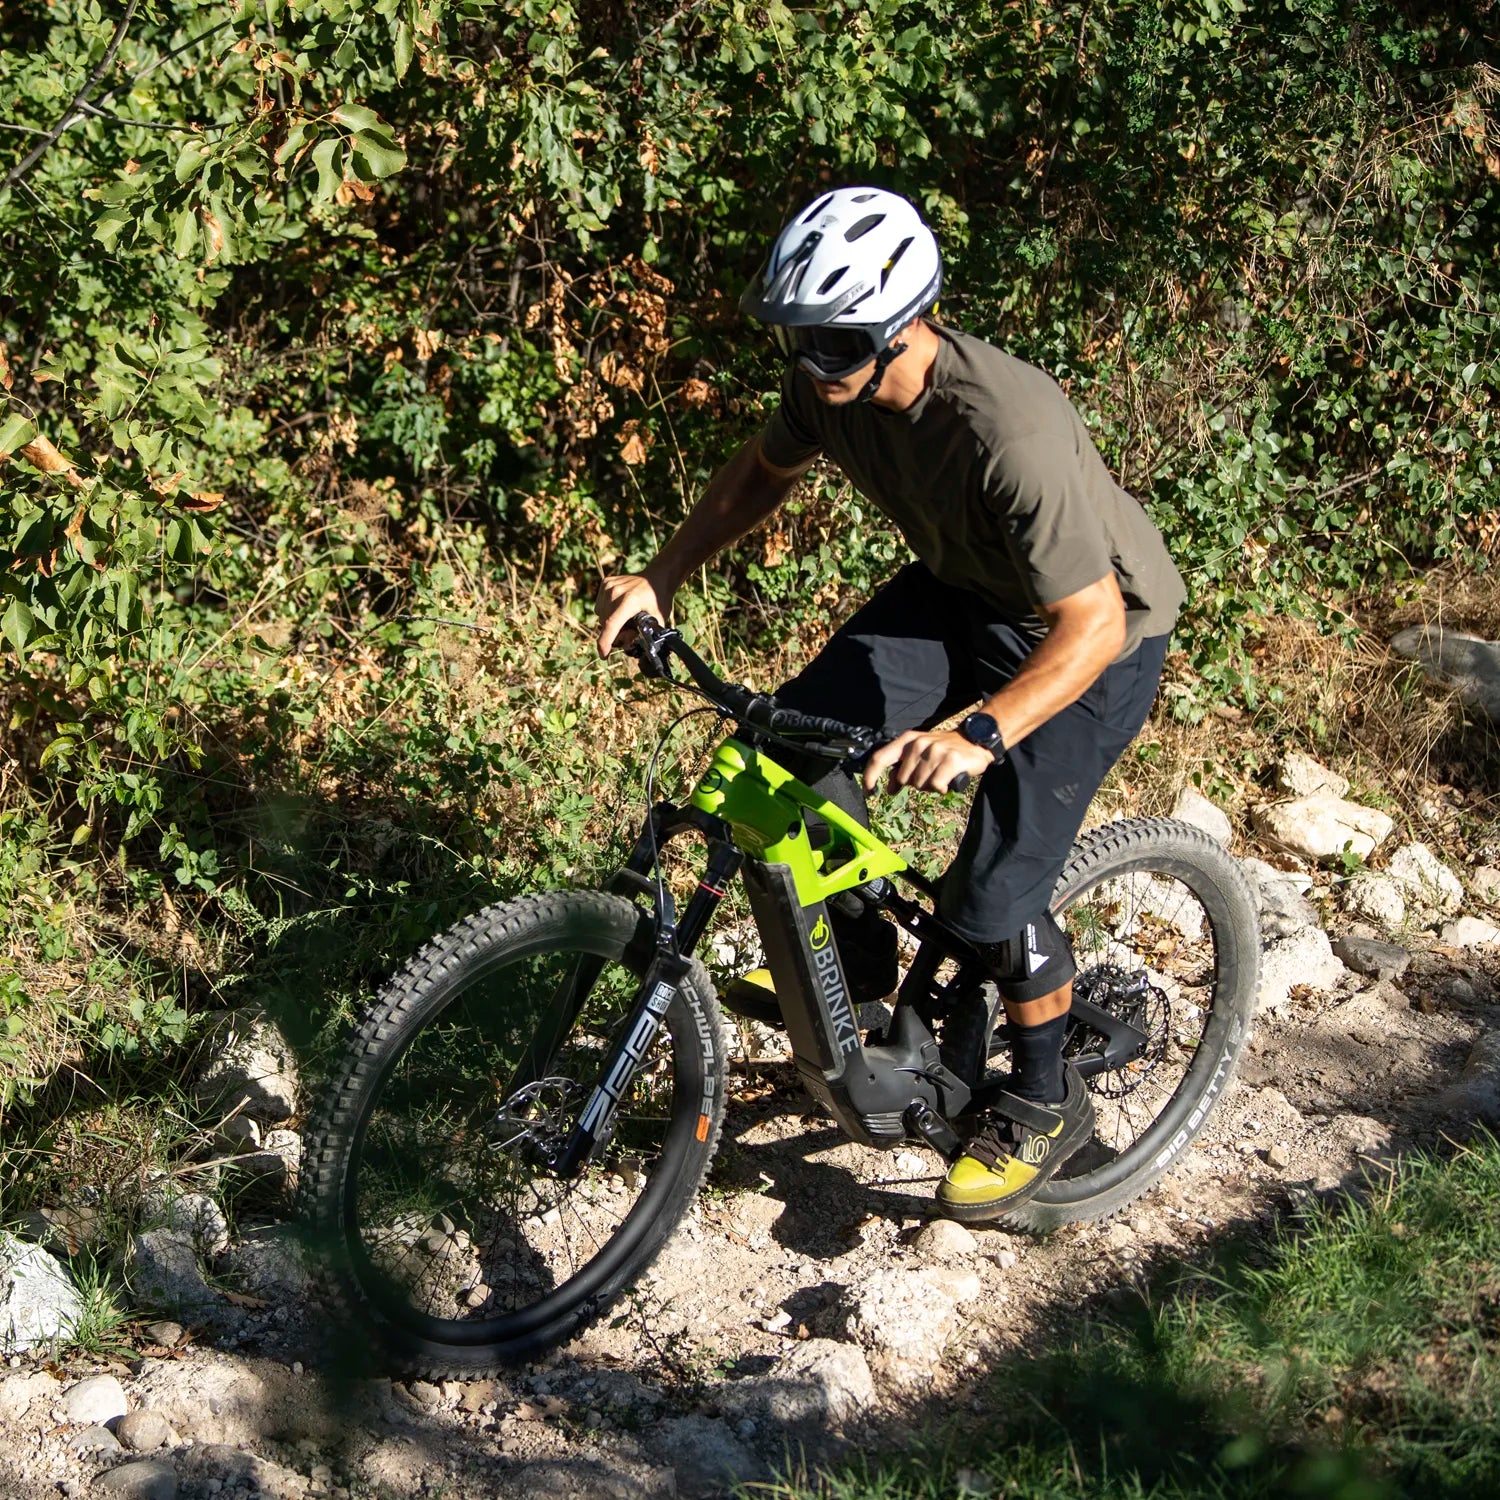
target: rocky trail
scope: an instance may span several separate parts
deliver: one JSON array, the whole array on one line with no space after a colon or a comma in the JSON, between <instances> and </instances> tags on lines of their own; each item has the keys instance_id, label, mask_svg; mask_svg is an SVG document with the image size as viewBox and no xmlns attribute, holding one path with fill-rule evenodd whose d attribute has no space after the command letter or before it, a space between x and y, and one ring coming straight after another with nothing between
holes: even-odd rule
<instances>
[{"instance_id":1,"label":"rocky trail","mask_svg":"<svg viewBox=\"0 0 1500 1500\"><path fill-rule=\"evenodd\" d=\"M1391 822L1303 756L1281 766L1279 796L1251 816L1263 857L1243 861L1261 896L1264 974L1257 1025L1235 1083L1198 1140L1160 1186L1111 1222L1067 1228L1044 1239L962 1227L933 1217L939 1159L914 1147L884 1155L845 1143L797 1086L774 1033L745 1030L720 1160L692 1213L641 1285L606 1320L542 1363L493 1380L434 1383L360 1369L332 1375L318 1299L287 1225L271 1217L229 1225L213 1189L246 1174L275 1183L296 1173L296 1088L288 1056L257 1026L241 1025L200 1087L221 1101L236 1095L224 1160L181 1180L195 1189L144 1200L124 1261L143 1318L127 1352L106 1358L47 1359L47 1317L64 1318L77 1297L62 1257L88 1228L86 1206L59 1204L0 1242L0 1332L14 1351L0 1381L0 1493L22 1500L93 1495L152 1500L301 1500L305 1497L698 1496L769 1476L793 1454L814 1462L853 1445L896 1444L904 1431L973 1402L974 1378L1063 1311L1175 1261L1192 1261L1228 1230L1379 1175L1397 1154L1500 1119L1500 933L1487 914L1500 904L1500 869L1451 869L1425 844L1393 846ZM1228 841L1228 818L1194 793L1184 793L1177 813ZM1335 877L1326 861L1350 847L1384 866Z\"/></svg>"}]
</instances>

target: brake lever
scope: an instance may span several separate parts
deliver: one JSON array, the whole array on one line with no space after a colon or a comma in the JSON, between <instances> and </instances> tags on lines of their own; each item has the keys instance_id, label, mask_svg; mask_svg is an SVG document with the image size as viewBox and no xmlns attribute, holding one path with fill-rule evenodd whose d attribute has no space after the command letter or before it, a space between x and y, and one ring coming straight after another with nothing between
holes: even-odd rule
<instances>
[{"instance_id":1,"label":"brake lever","mask_svg":"<svg viewBox=\"0 0 1500 1500\"><path fill-rule=\"evenodd\" d=\"M677 680L671 670L670 646L681 638L677 629L669 627L658 627L654 617L643 611L628 623L636 632L636 643L626 648L626 654L635 657L643 676L675 683Z\"/></svg>"}]
</instances>

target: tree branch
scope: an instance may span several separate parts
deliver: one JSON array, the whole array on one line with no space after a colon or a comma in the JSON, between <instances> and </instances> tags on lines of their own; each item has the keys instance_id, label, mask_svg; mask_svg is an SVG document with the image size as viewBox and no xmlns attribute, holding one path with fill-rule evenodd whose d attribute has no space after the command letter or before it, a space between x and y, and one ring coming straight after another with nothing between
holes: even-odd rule
<instances>
[{"instance_id":1,"label":"tree branch","mask_svg":"<svg viewBox=\"0 0 1500 1500\"><path fill-rule=\"evenodd\" d=\"M190 122L175 123L167 122L151 122L129 118L100 108L89 101L79 105L80 112L92 117L127 126L131 126L149 130L172 132L196 132L206 128L211 129L216 128L211 126L206 127Z\"/></svg>"},{"instance_id":2,"label":"tree branch","mask_svg":"<svg viewBox=\"0 0 1500 1500\"><path fill-rule=\"evenodd\" d=\"M117 25L105 54L73 99L56 125L27 155L8 172L0 188L8 188L20 181L61 136L82 114L89 97L113 64L140 0L128 0L125 11Z\"/></svg>"}]
</instances>

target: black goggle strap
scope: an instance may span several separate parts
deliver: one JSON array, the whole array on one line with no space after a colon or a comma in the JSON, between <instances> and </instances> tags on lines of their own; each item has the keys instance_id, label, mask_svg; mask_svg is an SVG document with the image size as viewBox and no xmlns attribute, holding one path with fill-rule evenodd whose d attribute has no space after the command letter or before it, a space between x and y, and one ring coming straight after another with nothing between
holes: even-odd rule
<instances>
[{"instance_id":1,"label":"black goggle strap","mask_svg":"<svg viewBox=\"0 0 1500 1500\"><path fill-rule=\"evenodd\" d=\"M886 369L893 360L906 351L908 346L903 342L898 341L889 345L876 356L874 369L870 379L854 399L859 402L869 402L879 390Z\"/></svg>"}]
</instances>

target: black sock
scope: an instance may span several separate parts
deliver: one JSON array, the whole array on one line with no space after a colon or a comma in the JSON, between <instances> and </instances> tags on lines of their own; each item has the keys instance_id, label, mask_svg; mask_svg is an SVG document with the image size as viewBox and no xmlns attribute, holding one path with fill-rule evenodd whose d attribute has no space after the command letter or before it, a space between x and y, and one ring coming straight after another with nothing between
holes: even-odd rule
<instances>
[{"instance_id":1,"label":"black sock","mask_svg":"<svg viewBox=\"0 0 1500 1500\"><path fill-rule=\"evenodd\" d=\"M1011 1021L1011 1092L1036 1103L1053 1104L1063 1102L1065 1091L1062 1051L1067 1018L1066 1012L1048 1021L1025 1027Z\"/></svg>"}]
</instances>

